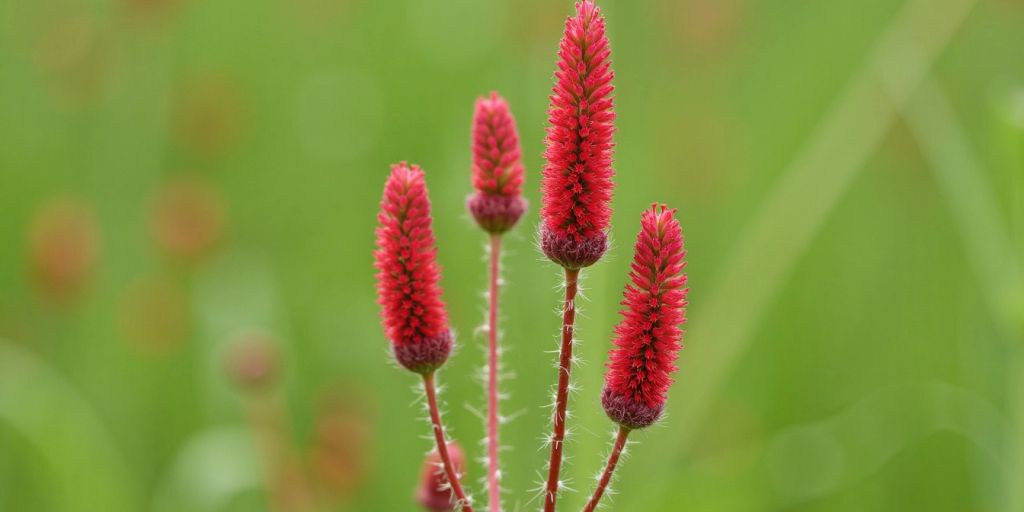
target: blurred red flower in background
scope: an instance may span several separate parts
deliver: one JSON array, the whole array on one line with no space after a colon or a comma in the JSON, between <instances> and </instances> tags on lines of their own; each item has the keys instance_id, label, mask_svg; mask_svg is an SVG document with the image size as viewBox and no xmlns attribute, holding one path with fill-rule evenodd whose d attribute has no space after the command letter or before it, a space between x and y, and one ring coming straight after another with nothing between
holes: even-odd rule
<instances>
[{"instance_id":1,"label":"blurred red flower in background","mask_svg":"<svg viewBox=\"0 0 1024 512\"><path fill-rule=\"evenodd\" d=\"M81 200L69 197L56 197L47 201L38 208L31 219L28 234L28 256L33 279L41 294L46 298L55 302L66 302L81 294L100 256L100 230L92 208Z\"/></svg>"}]
</instances>

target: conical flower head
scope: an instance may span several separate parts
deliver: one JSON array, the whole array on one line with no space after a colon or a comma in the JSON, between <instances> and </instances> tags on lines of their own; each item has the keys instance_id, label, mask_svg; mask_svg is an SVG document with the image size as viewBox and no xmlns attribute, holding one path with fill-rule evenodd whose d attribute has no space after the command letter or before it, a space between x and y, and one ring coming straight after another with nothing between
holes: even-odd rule
<instances>
[{"instance_id":1,"label":"conical flower head","mask_svg":"<svg viewBox=\"0 0 1024 512\"><path fill-rule=\"evenodd\" d=\"M479 192L492 195L513 196L520 196L524 177L519 138L517 127L506 100L496 92L491 92L489 96L478 98L475 104L472 133L473 152L472 167L472 178L474 186Z\"/></svg>"},{"instance_id":2,"label":"conical flower head","mask_svg":"<svg viewBox=\"0 0 1024 512\"><path fill-rule=\"evenodd\" d=\"M686 293L685 256L683 235L674 210L663 206L654 206L643 212L632 265L620 312L622 319L615 329L614 348L610 351L602 402L609 417L626 428L642 428L654 423L661 415L672 380L670 375L677 369L674 364L681 346L682 335L681 324L685 322Z\"/></svg>"},{"instance_id":3,"label":"conical flower head","mask_svg":"<svg viewBox=\"0 0 1024 512\"><path fill-rule=\"evenodd\" d=\"M376 232L377 246L375 261L378 294L386 335L390 339L396 359L406 368L417 373L429 373L444 363L451 351L452 339L439 284L440 272L436 259L435 239L432 231L430 205L423 171L417 166L403 162L393 166L382 196Z\"/></svg>"},{"instance_id":4,"label":"conical flower head","mask_svg":"<svg viewBox=\"0 0 1024 512\"><path fill-rule=\"evenodd\" d=\"M605 22L599 10L591 0L583 0L576 3L576 15L568 18L558 52L558 67L550 104L542 188L543 196L541 214L543 218L541 238L543 250L549 258L567 268L580 268L596 262L605 252L607 245L607 231L611 214L610 203L613 191L612 151L614 126L612 71L610 67L610 48L605 32Z\"/></svg>"},{"instance_id":5,"label":"conical flower head","mask_svg":"<svg viewBox=\"0 0 1024 512\"><path fill-rule=\"evenodd\" d=\"M518 131L506 100L493 91L489 97L478 98L475 107L472 132L472 182L477 191L467 199L467 207L482 228L491 233L500 234L513 227L525 211L526 203L522 196L521 191L524 175Z\"/></svg>"}]
</instances>

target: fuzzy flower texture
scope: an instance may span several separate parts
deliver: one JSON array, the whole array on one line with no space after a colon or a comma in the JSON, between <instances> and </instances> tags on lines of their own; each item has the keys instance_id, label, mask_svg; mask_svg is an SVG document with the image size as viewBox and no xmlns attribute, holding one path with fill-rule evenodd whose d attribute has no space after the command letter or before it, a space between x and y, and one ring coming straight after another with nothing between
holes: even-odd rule
<instances>
[{"instance_id":1,"label":"fuzzy flower texture","mask_svg":"<svg viewBox=\"0 0 1024 512\"><path fill-rule=\"evenodd\" d=\"M475 107L472 131L472 181L476 191L467 199L467 207L480 226L489 233L500 234L512 228L521 217L527 205L521 191L524 178L524 168L522 164L519 137L515 121L505 100L493 91L489 97L478 98Z\"/></svg>"},{"instance_id":2,"label":"fuzzy flower texture","mask_svg":"<svg viewBox=\"0 0 1024 512\"><path fill-rule=\"evenodd\" d=\"M643 213L628 284L624 292L622 319L615 329L615 348L611 349L602 398L602 403L609 417L624 427L632 429L643 428L656 422L662 413L672 379L670 375L677 369L674 364L681 346L682 332L680 325L685 322L686 293L685 256L683 235L674 209L654 205Z\"/></svg>"},{"instance_id":3,"label":"fuzzy flower texture","mask_svg":"<svg viewBox=\"0 0 1024 512\"><path fill-rule=\"evenodd\" d=\"M452 337L439 285L440 271L436 261L435 239L432 231L430 205L423 171L417 166L403 162L393 166L381 200L376 232L377 246L375 261L378 293L386 335L390 339L396 360L404 367L416 373L427 374L439 367L446 361L452 346Z\"/></svg>"},{"instance_id":4,"label":"fuzzy flower texture","mask_svg":"<svg viewBox=\"0 0 1024 512\"><path fill-rule=\"evenodd\" d=\"M610 67L610 48L605 32L605 21L591 0L583 0L576 4L576 15L568 18L558 52L558 61L549 114L542 188L543 193L541 238L542 248L549 258L564 267L574 269L591 265L603 255L607 247L607 230L611 215L610 203L613 191L612 138L614 127L612 71Z\"/></svg>"}]
</instances>

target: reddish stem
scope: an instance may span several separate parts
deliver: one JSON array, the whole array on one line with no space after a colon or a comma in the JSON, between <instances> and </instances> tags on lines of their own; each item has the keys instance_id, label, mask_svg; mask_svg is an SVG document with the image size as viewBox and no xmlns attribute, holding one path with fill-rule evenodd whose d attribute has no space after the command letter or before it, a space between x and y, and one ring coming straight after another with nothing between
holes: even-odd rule
<instances>
[{"instance_id":1,"label":"reddish stem","mask_svg":"<svg viewBox=\"0 0 1024 512\"><path fill-rule=\"evenodd\" d=\"M448 450L436 397L436 392L434 384L434 373L423 374L424 389L427 397L430 416L439 455L442 461L447 478L454 494L460 504L462 512L474 512L463 490L457 473L451 460Z\"/></svg>"},{"instance_id":2,"label":"reddish stem","mask_svg":"<svg viewBox=\"0 0 1024 512\"><path fill-rule=\"evenodd\" d=\"M579 270L565 269L566 287L563 314L558 383L551 441L551 450L548 479L546 487L544 512L554 512L559 488L559 477L562 460L565 429L566 414L572 357L575 313L575 300Z\"/></svg>"},{"instance_id":3,"label":"reddish stem","mask_svg":"<svg viewBox=\"0 0 1024 512\"><path fill-rule=\"evenodd\" d=\"M593 494L584 509L584 512L593 512L596 508L606 489L610 481L621 454L626 444L630 429L624 427L620 427L617 438L599 482Z\"/></svg>"},{"instance_id":4,"label":"reddish stem","mask_svg":"<svg viewBox=\"0 0 1024 512\"><path fill-rule=\"evenodd\" d=\"M498 358L498 311L499 289L499 273L501 236L493 233L490 238L490 276L488 330L489 340L488 375L488 412L487 425L488 487L490 512L501 512L500 490L498 478L499 466L498 456L499 448L499 441L498 437L499 425Z\"/></svg>"}]
</instances>

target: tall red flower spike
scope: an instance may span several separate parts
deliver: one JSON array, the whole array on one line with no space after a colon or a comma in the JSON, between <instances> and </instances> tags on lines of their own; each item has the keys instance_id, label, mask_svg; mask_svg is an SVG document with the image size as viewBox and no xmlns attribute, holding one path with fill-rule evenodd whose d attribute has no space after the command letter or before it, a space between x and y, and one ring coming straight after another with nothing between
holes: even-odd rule
<instances>
[{"instance_id":1,"label":"tall red flower spike","mask_svg":"<svg viewBox=\"0 0 1024 512\"><path fill-rule=\"evenodd\" d=\"M441 457L436 449L427 455L422 468L420 485L417 491L416 500L422 507L431 512L450 512L458 509L457 499L454 495L443 470ZM460 446L454 442L448 442L447 449L452 463L457 473L462 475L464 470L464 458Z\"/></svg>"},{"instance_id":2,"label":"tall red flower spike","mask_svg":"<svg viewBox=\"0 0 1024 512\"><path fill-rule=\"evenodd\" d=\"M493 91L488 98L478 98L475 105L472 140L473 158L472 179L476 192L467 199L467 207L480 226L490 234L490 274L487 325L488 340L487 387L487 485L489 501L489 512L501 512L499 476L499 422L498 361L500 350L498 344L498 311L501 235L516 224L526 209L526 201L522 196L521 190L524 177L519 138L514 119L505 100Z\"/></svg>"},{"instance_id":3,"label":"tall red flower spike","mask_svg":"<svg viewBox=\"0 0 1024 512\"><path fill-rule=\"evenodd\" d=\"M393 166L385 186L376 231L377 246L375 261L378 293L386 335L390 339L396 359L404 367L414 372L426 375L442 365L451 352L452 338L439 285L440 272L436 260L436 249L431 224L430 204L423 171L417 166L403 162Z\"/></svg>"},{"instance_id":4,"label":"tall red flower spike","mask_svg":"<svg viewBox=\"0 0 1024 512\"><path fill-rule=\"evenodd\" d=\"M643 213L628 284L625 288L621 321L616 327L615 347L611 350L602 398L604 409L611 419L622 426L631 429L643 428L657 421L662 412L672 380L670 374L677 369L674 365L683 335L680 325L685 322L686 287L684 238L678 221L674 216L676 209L654 205Z\"/></svg>"},{"instance_id":5,"label":"tall red flower spike","mask_svg":"<svg viewBox=\"0 0 1024 512\"><path fill-rule=\"evenodd\" d=\"M526 202L521 193L524 176L518 132L515 121L504 98L493 91L488 98L478 98L475 105L472 133L473 160L472 165L472 182L477 191L467 199L467 207L482 228L492 234L501 234L514 226L526 210Z\"/></svg>"},{"instance_id":6,"label":"tall red flower spike","mask_svg":"<svg viewBox=\"0 0 1024 512\"><path fill-rule=\"evenodd\" d=\"M592 0L583 0L576 3L576 15L567 19L564 35L560 43L558 67L550 105L542 186L543 195L541 237L542 249L549 258L566 268L579 268L591 265L603 255L607 247L607 230L611 214L610 204L613 188L612 150L614 126L612 71L610 67L610 48L605 32L605 21Z\"/></svg>"}]
</instances>

